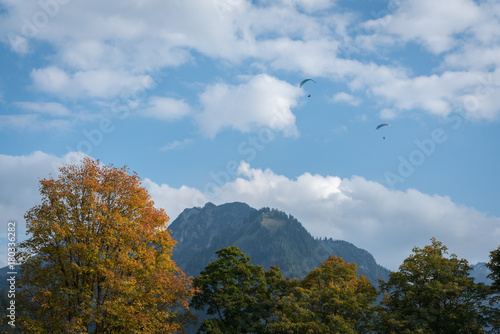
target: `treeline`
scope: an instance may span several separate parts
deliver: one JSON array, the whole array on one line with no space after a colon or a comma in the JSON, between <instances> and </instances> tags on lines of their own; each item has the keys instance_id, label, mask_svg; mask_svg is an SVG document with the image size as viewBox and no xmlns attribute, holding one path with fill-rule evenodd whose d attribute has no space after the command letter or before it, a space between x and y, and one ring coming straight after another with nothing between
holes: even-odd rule
<instances>
[{"instance_id":1,"label":"treeline","mask_svg":"<svg viewBox=\"0 0 500 334\"><path fill-rule=\"evenodd\" d=\"M15 299L15 327L8 326L6 316L2 320L3 330L23 333L185 333L194 327L200 333L473 333L496 332L500 330L498 299L500 292L500 248L492 251L489 266L494 283L490 286L473 281L467 261L448 255L445 245L433 239L431 245L415 249L396 272L391 273L387 282L380 281L380 292L363 276L358 274L356 266L332 255L302 279L286 279L278 267L265 268L250 264L250 259L236 247L223 248L216 252L217 257L195 278L187 277L170 257L175 243L166 227L169 218L163 210L157 209L136 174L129 175L128 169L100 165L99 161L84 159L81 164L62 167L58 179L40 180L41 203L27 212L25 216L29 239L19 244L16 260L21 266ZM193 308L204 312L209 316L199 323L191 312ZM0 302L4 308L7 301L4 297Z\"/></svg>"},{"instance_id":2,"label":"treeline","mask_svg":"<svg viewBox=\"0 0 500 334\"><path fill-rule=\"evenodd\" d=\"M413 248L413 254L406 259L396 272L392 272L387 282L380 280L380 291L376 290L365 276L359 276L355 264L345 262L339 257L331 256L303 279L284 279L278 267L272 267L267 271L257 265L249 264L250 259L235 246L218 250L218 260L209 264L201 274L193 280L194 295L190 305L196 309L205 311L210 317L202 322L197 333L400 333L498 333L500 329L500 313L498 308L500 279L500 248L492 252L489 264L495 284L491 286L476 282L468 275L471 269L466 260L459 260L455 255L447 256L447 247L433 238L432 244L421 248ZM377 302L379 296L382 300Z\"/></svg>"}]
</instances>

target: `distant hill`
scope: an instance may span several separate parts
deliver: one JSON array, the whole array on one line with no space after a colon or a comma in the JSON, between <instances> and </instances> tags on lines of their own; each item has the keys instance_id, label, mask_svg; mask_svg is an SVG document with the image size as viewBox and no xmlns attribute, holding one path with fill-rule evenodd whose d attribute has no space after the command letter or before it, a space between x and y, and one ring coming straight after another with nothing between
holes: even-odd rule
<instances>
[{"instance_id":1,"label":"distant hill","mask_svg":"<svg viewBox=\"0 0 500 334\"><path fill-rule=\"evenodd\" d=\"M184 272L191 276L197 276L205 267L208 263L216 259L215 251L228 246L237 246L248 256L252 259L252 263L260 265L266 269L273 265L280 267L285 277L302 278L331 255L338 255L348 262L357 263L359 272L374 281L378 278L386 280L390 271L378 265L371 254L345 241L329 239L316 239L312 237L297 219L283 212L269 208L255 209L244 203L235 202L217 206L209 202L202 208L198 207L184 210L172 223L169 228L172 232L172 237L179 242L173 250L173 259Z\"/></svg>"},{"instance_id":2,"label":"distant hill","mask_svg":"<svg viewBox=\"0 0 500 334\"><path fill-rule=\"evenodd\" d=\"M488 285L491 285L493 281L489 278L487 276L491 273L490 268L486 267L486 263L482 262L478 262L477 264L473 265L471 265L472 269L470 275L475 278L475 282L478 283L484 283Z\"/></svg>"}]
</instances>

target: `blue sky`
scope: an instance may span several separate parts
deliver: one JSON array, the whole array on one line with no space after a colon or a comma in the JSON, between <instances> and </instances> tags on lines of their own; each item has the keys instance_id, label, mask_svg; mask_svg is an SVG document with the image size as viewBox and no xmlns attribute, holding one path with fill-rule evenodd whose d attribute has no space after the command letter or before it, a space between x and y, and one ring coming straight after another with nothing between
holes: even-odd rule
<instances>
[{"instance_id":1,"label":"blue sky","mask_svg":"<svg viewBox=\"0 0 500 334\"><path fill-rule=\"evenodd\" d=\"M315 236L346 240L372 253L380 264L395 270L414 246L424 247L433 236L449 247L450 252L473 263L488 260L489 252L500 245L499 141L500 79L500 4L495 1L447 0L342 1L318 0L247 1L243 0L135 1L73 1L69 0L15 1L0 0L0 173L0 217L5 241L8 220L17 220L19 240L25 237L23 213L39 202L38 180L56 174L58 165L77 162L84 155L137 172L158 207L164 208L173 221L184 208L243 200L253 207L273 206L295 216ZM392 124L375 132L375 126L385 122ZM306 77L315 80L298 87Z\"/></svg>"}]
</instances>

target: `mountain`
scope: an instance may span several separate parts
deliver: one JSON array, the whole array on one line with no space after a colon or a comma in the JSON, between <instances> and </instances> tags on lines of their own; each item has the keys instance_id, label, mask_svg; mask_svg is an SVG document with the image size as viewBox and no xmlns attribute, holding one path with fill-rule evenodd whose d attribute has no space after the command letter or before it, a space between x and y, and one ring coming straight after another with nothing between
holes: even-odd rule
<instances>
[{"instance_id":1,"label":"mountain","mask_svg":"<svg viewBox=\"0 0 500 334\"><path fill-rule=\"evenodd\" d=\"M252 263L260 265L266 269L273 265L279 266L285 277L302 278L331 255L338 255L348 262L357 263L359 272L373 281L377 279L387 279L389 271L377 264L372 255L365 251L345 241L329 239L316 239L312 237L297 219L283 212L269 208L255 209L244 203L235 202L217 206L208 202L203 208L197 207L184 210L172 223L169 228L172 232L172 236L178 243L174 249L172 257L177 264L187 275L196 276L202 271L209 262L216 260L216 251L222 248L230 246L237 246L248 256L252 259Z\"/></svg>"},{"instance_id":2,"label":"mountain","mask_svg":"<svg viewBox=\"0 0 500 334\"><path fill-rule=\"evenodd\" d=\"M473 265L471 265L472 269L470 273L471 276L474 277L476 283L484 283L488 285L492 284L493 280L487 277L491 272L489 268L487 267L485 262L478 262L477 264Z\"/></svg>"},{"instance_id":3,"label":"mountain","mask_svg":"<svg viewBox=\"0 0 500 334\"><path fill-rule=\"evenodd\" d=\"M334 254L342 258L347 262L353 262L357 264L358 270L359 273L364 275L373 282L376 282L378 278L386 281L388 280L390 271L387 269L377 264L373 256L368 251L361 249L346 241L341 240L325 239L319 239L320 244L326 249L329 254Z\"/></svg>"},{"instance_id":4,"label":"mountain","mask_svg":"<svg viewBox=\"0 0 500 334\"><path fill-rule=\"evenodd\" d=\"M224 243L224 236L243 225L245 219L252 213L257 211L246 204L240 203L225 204L218 206L208 202L203 208L197 208L185 209L169 226L173 239L178 242L173 251L173 259L184 272L192 276L196 276L209 262L207 256L212 260L210 256L215 257L215 251L226 246L218 247Z\"/></svg>"}]
</instances>

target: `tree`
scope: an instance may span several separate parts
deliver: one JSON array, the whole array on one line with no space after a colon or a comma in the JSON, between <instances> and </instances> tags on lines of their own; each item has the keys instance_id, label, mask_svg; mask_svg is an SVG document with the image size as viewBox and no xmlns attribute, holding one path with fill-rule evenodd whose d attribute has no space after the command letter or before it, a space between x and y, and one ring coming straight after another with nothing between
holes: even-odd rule
<instances>
[{"instance_id":1,"label":"tree","mask_svg":"<svg viewBox=\"0 0 500 334\"><path fill-rule=\"evenodd\" d=\"M492 271L487 277L493 280L491 286L491 293L490 300L497 303L497 306L500 301L500 245L498 248L490 252L490 261L485 265ZM490 317L492 320L492 326L495 328L500 328L500 308L497 307L490 309Z\"/></svg>"},{"instance_id":2,"label":"tree","mask_svg":"<svg viewBox=\"0 0 500 334\"><path fill-rule=\"evenodd\" d=\"M486 265L491 271L491 272L488 276L489 278L493 280L492 287L494 289L498 292L500 292L500 245L498 248L490 252L490 260Z\"/></svg>"},{"instance_id":3,"label":"tree","mask_svg":"<svg viewBox=\"0 0 500 334\"><path fill-rule=\"evenodd\" d=\"M162 209L156 209L146 190L141 187L140 180L136 173L129 175L126 167L119 169L112 166L103 166L98 162L86 157L80 164L61 167L59 179L44 179L40 181L42 203L32 208L25 216L29 238L21 244L17 259L21 263L20 296L20 307L24 312L20 322L24 330L31 333L119 333L123 332L170 333L179 331L190 318L187 312L188 300L191 296L190 281L170 258L175 243L166 227L169 218Z\"/></svg>"},{"instance_id":4,"label":"tree","mask_svg":"<svg viewBox=\"0 0 500 334\"><path fill-rule=\"evenodd\" d=\"M267 290L267 281L272 282L270 286L277 286L282 279L281 273L277 267L266 273L261 266L251 265L250 260L238 247L232 246L220 250L216 252L218 259L214 262L209 263L201 273L193 281L195 293L191 301L191 306L198 310L206 310L207 314L214 317L204 320L198 332L203 333L248 333L263 332L272 313L273 305L271 301L272 293Z\"/></svg>"},{"instance_id":5,"label":"tree","mask_svg":"<svg viewBox=\"0 0 500 334\"><path fill-rule=\"evenodd\" d=\"M320 267L313 270L301 281L290 281L289 286L289 293L278 301L277 312L278 320L271 325L273 332L280 333L363 333L369 331L369 321L372 309L371 305L375 300L378 293L365 276L358 276L356 264L344 262L342 258L335 256L330 256L327 261L321 263Z\"/></svg>"},{"instance_id":6,"label":"tree","mask_svg":"<svg viewBox=\"0 0 500 334\"><path fill-rule=\"evenodd\" d=\"M465 259L458 259L453 253L450 258L446 257L447 249L442 243L432 238L432 245L426 246L422 249L415 247L412 255L405 259L398 272L391 272L388 282L380 281L381 290L385 296L380 307L377 328L380 333L483 333L485 329L492 326L492 320L490 316L494 313L493 300L489 299L489 287L481 283L476 284L473 278L469 276L471 268Z\"/></svg>"}]
</instances>

